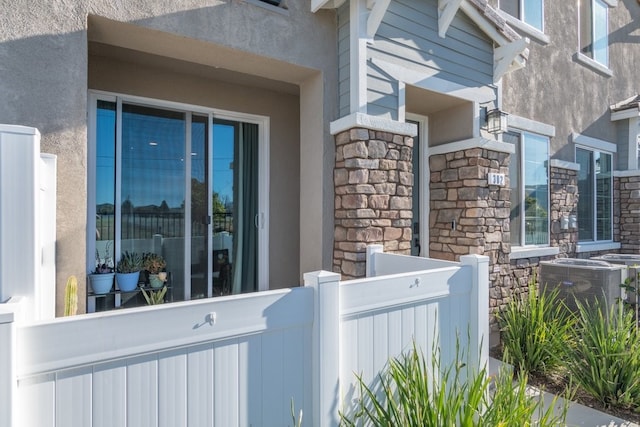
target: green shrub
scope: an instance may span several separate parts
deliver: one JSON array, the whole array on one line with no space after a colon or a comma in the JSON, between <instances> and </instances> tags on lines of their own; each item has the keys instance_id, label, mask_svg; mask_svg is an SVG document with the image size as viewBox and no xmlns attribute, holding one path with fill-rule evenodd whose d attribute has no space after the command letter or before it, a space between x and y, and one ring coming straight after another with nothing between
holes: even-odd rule
<instances>
[{"instance_id":1,"label":"green shrub","mask_svg":"<svg viewBox=\"0 0 640 427\"><path fill-rule=\"evenodd\" d=\"M599 301L591 305L578 303L578 319L576 331L576 345L568 353L568 368L576 383L606 406L617 406L625 408L636 408L640 406L640 335L636 327L632 312L624 309L621 303L606 309Z\"/></svg>"},{"instance_id":2,"label":"green shrub","mask_svg":"<svg viewBox=\"0 0 640 427\"><path fill-rule=\"evenodd\" d=\"M490 392L491 381L485 369L471 369L458 356L451 366L440 369L438 352L434 351L431 363L427 364L423 355L415 347L408 354L390 360L386 369L378 377L379 385L367 386L361 377L357 377L360 394L355 413L351 416L341 412L341 425L349 427L359 425L387 427L395 426L412 427L436 426L440 427L511 426L555 426L564 424L567 405L563 407L558 416L554 414L555 399L546 411L542 408L542 396L532 397L526 387L526 374L521 375L514 386L512 373L502 369L495 380L495 392ZM441 375L431 375L435 372Z\"/></svg>"},{"instance_id":3,"label":"green shrub","mask_svg":"<svg viewBox=\"0 0 640 427\"><path fill-rule=\"evenodd\" d=\"M571 346L572 330L575 322L575 318L558 297L558 288L539 293L535 284L535 277L528 286L528 294L519 296L511 300L507 305L497 316L501 332L501 337L504 350L504 361L512 364L519 370L534 374L550 372L561 364L567 348Z\"/></svg>"}]
</instances>

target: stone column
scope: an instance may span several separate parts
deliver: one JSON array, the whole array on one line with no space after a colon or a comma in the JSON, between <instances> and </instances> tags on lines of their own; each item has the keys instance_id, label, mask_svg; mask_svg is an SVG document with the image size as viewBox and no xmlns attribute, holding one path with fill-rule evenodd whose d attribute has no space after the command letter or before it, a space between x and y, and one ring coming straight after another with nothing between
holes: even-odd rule
<instances>
[{"instance_id":1,"label":"stone column","mask_svg":"<svg viewBox=\"0 0 640 427\"><path fill-rule=\"evenodd\" d=\"M631 254L640 254L640 172L635 176L623 176L615 178L614 197L614 216L617 227L614 227L615 239L621 243L621 252ZM615 211L619 209L619 213Z\"/></svg>"},{"instance_id":2,"label":"stone column","mask_svg":"<svg viewBox=\"0 0 640 427\"><path fill-rule=\"evenodd\" d=\"M333 268L334 272L340 273L343 279L365 277L366 246L370 244L383 244L385 252L410 254L412 231L412 194L414 178L412 168L413 138L407 136L361 128L353 128L336 134L336 164L334 172L335 198L335 222Z\"/></svg>"},{"instance_id":3,"label":"stone column","mask_svg":"<svg viewBox=\"0 0 640 427\"><path fill-rule=\"evenodd\" d=\"M430 190L430 257L458 261L461 255L470 254L485 255L489 257L489 302L492 328L495 329L495 319L493 315L512 295L509 256L511 251L510 240L510 188L508 184L503 187L488 184L488 173L500 173L508 177L509 153L480 148L470 149L430 156L431 185Z\"/></svg>"},{"instance_id":4,"label":"stone column","mask_svg":"<svg viewBox=\"0 0 640 427\"><path fill-rule=\"evenodd\" d=\"M555 166L552 165L550 170L550 245L559 247L559 253L558 257L567 257L571 258L576 256L576 247L578 240L578 232L577 228L570 228L562 229L562 222L564 217L567 221L570 215L577 215L577 205L579 196L577 189L577 170Z\"/></svg>"}]
</instances>

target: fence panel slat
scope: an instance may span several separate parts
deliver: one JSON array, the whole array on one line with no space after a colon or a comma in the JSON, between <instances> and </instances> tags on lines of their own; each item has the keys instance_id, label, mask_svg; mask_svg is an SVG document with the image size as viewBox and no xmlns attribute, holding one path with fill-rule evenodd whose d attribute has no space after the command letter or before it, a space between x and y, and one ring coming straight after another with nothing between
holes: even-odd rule
<instances>
[{"instance_id":1,"label":"fence panel slat","mask_svg":"<svg viewBox=\"0 0 640 427\"><path fill-rule=\"evenodd\" d=\"M59 373L56 377L56 425L60 426L77 427L86 427L91 425L91 403L92 369L84 368L71 370ZM143 427L143 424L137 424Z\"/></svg>"},{"instance_id":2,"label":"fence panel slat","mask_svg":"<svg viewBox=\"0 0 640 427\"><path fill-rule=\"evenodd\" d=\"M238 413L239 411L237 398L238 394L238 345L237 340L229 340L223 344L214 346L214 427L235 426L239 424Z\"/></svg>"},{"instance_id":3,"label":"fence panel slat","mask_svg":"<svg viewBox=\"0 0 640 427\"><path fill-rule=\"evenodd\" d=\"M20 380L18 386L22 392L18 397L18 411L15 424L17 426L44 427L55 427L55 374L45 374L30 378Z\"/></svg>"},{"instance_id":4,"label":"fence panel slat","mask_svg":"<svg viewBox=\"0 0 640 427\"><path fill-rule=\"evenodd\" d=\"M127 419L128 425L133 425L143 427L156 427L158 420L158 402L157 398L158 382L158 365L157 356L154 354L135 358L127 363L127 391L126 395L127 403Z\"/></svg>"},{"instance_id":5,"label":"fence panel slat","mask_svg":"<svg viewBox=\"0 0 640 427\"><path fill-rule=\"evenodd\" d=\"M239 425L254 426L259 426L263 425L263 397L262 393L263 373L263 364L270 364L263 356L262 341L262 335L252 335L240 340L239 347L239 361L240 365L246 368L239 371ZM270 365L265 367L269 369Z\"/></svg>"},{"instance_id":6,"label":"fence panel slat","mask_svg":"<svg viewBox=\"0 0 640 427\"><path fill-rule=\"evenodd\" d=\"M92 404L93 412L93 427L108 427L125 425L126 421L126 367L121 360L101 365L95 369L93 376ZM155 389L150 391L155 394Z\"/></svg>"},{"instance_id":7,"label":"fence panel slat","mask_svg":"<svg viewBox=\"0 0 640 427\"><path fill-rule=\"evenodd\" d=\"M187 387L187 393L188 415L187 425L190 427L209 426L213 425L213 409L214 405L213 390L214 386L213 361L213 345L205 345L193 348L188 352Z\"/></svg>"},{"instance_id":8,"label":"fence panel slat","mask_svg":"<svg viewBox=\"0 0 640 427\"><path fill-rule=\"evenodd\" d=\"M264 360L270 361L267 366L263 365L262 379L263 413L263 426L278 425L284 425L283 410L284 412L283 404L285 392L283 378L285 374L284 355L284 338L282 332L263 334L262 340Z\"/></svg>"},{"instance_id":9,"label":"fence panel slat","mask_svg":"<svg viewBox=\"0 0 640 427\"><path fill-rule=\"evenodd\" d=\"M187 355L184 349L180 349L164 353L160 355L158 363L158 384L159 394L158 398L159 414L159 427L167 427L182 426L186 425L187 415Z\"/></svg>"}]
</instances>

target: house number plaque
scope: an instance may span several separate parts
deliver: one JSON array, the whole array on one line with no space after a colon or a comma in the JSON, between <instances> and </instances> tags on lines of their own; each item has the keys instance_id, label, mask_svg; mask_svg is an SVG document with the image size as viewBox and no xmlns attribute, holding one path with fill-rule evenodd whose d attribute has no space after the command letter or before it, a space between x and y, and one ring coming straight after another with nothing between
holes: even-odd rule
<instances>
[{"instance_id":1,"label":"house number plaque","mask_svg":"<svg viewBox=\"0 0 640 427\"><path fill-rule=\"evenodd\" d=\"M505 174L499 173L488 173L488 185L504 186L506 185L506 181Z\"/></svg>"}]
</instances>

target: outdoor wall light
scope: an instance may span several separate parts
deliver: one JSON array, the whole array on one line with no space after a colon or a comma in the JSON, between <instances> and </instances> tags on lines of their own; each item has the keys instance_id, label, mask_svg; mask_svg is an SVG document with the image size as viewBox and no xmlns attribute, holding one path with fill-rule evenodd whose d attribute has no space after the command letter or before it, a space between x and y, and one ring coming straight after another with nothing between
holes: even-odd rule
<instances>
[{"instance_id":1,"label":"outdoor wall light","mask_svg":"<svg viewBox=\"0 0 640 427\"><path fill-rule=\"evenodd\" d=\"M563 230L568 230L569 228L569 218L566 216L562 216L560 222L562 231Z\"/></svg>"},{"instance_id":2,"label":"outdoor wall light","mask_svg":"<svg viewBox=\"0 0 640 427\"><path fill-rule=\"evenodd\" d=\"M487 132L494 134L498 134L503 133L507 131L507 118L508 114L504 112L499 109L493 109L491 110L485 109L485 124Z\"/></svg>"},{"instance_id":3,"label":"outdoor wall light","mask_svg":"<svg viewBox=\"0 0 640 427\"><path fill-rule=\"evenodd\" d=\"M569 216L569 228L573 229L578 228L577 215L573 214Z\"/></svg>"}]
</instances>

